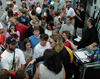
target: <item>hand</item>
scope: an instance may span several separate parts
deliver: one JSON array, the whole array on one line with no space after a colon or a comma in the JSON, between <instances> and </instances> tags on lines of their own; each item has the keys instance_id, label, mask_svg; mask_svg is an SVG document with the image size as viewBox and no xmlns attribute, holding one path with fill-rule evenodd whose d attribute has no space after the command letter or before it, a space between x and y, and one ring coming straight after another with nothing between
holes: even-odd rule
<instances>
[{"instance_id":1,"label":"hand","mask_svg":"<svg viewBox=\"0 0 100 79\"><path fill-rule=\"evenodd\" d=\"M66 41L67 42L71 43L70 42L67 38L65 39Z\"/></svg>"},{"instance_id":2,"label":"hand","mask_svg":"<svg viewBox=\"0 0 100 79\"><path fill-rule=\"evenodd\" d=\"M88 48L91 52L92 51L94 47L91 45L89 45Z\"/></svg>"},{"instance_id":3,"label":"hand","mask_svg":"<svg viewBox=\"0 0 100 79\"><path fill-rule=\"evenodd\" d=\"M35 58L34 60L30 61L26 67L28 68L29 66L33 64L36 60Z\"/></svg>"}]
</instances>

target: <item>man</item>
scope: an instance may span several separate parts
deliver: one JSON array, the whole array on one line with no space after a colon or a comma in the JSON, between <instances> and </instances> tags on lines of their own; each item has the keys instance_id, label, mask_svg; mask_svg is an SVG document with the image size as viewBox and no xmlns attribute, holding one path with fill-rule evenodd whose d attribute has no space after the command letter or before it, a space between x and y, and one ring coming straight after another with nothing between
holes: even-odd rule
<instances>
[{"instance_id":1,"label":"man","mask_svg":"<svg viewBox=\"0 0 100 79\"><path fill-rule=\"evenodd\" d=\"M44 16L41 20L42 21L38 24L45 30L47 27L46 18Z\"/></svg>"},{"instance_id":2,"label":"man","mask_svg":"<svg viewBox=\"0 0 100 79\"><path fill-rule=\"evenodd\" d=\"M87 46L89 50L93 50L93 48L99 44L98 37L98 33L96 27L94 27L94 20L91 18L90 17L87 21L88 26L84 32L82 38L82 39L78 44L78 48L83 48Z\"/></svg>"},{"instance_id":3,"label":"man","mask_svg":"<svg viewBox=\"0 0 100 79\"><path fill-rule=\"evenodd\" d=\"M32 23L32 26L28 28L26 32L25 33L25 38L28 38L33 35L32 28L37 27L39 27L40 31L40 34L44 33L44 29L40 26L39 25L39 20L37 19L33 19L31 25Z\"/></svg>"},{"instance_id":4,"label":"man","mask_svg":"<svg viewBox=\"0 0 100 79\"><path fill-rule=\"evenodd\" d=\"M28 28L27 26L21 23L21 18L16 18L16 28L20 33L20 41L23 41L24 39L25 33Z\"/></svg>"},{"instance_id":5,"label":"man","mask_svg":"<svg viewBox=\"0 0 100 79\"><path fill-rule=\"evenodd\" d=\"M32 30L34 35L30 36L29 38L32 44L33 48L35 48L35 47L40 41L40 32L39 27L34 27L33 30Z\"/></svg>"},{"instance_id":6,"label":"man","mask_svg":"<svg viewBox=\"0 0 100 79\"><path fill-rule=\"evenodd\" d=\"M60 30L60 33L62 33L62 32L67 30L68 31L69 31L72 37L74 34L74 26L71 24L72 20L71 16L67 16L66 20L66 24L63 24Z\"/></svg>"},{"instance_id":7,"label":"man","mask_svg":"<svg viewBox=\"0 0 100 79\"><path fill-rule=\"evenodd\" d=\"M43 56L44 52L46 49L50 49L51 47L50 43L46 41L48 41L48 35L46 34L41 34L40 38L41 42L39 44L38 43L34 49L34 53L33 57L34 59L39 57ZM39 63L36 64L38 68L39 64Z\"/></svg>"},{"instance_id":8,"label":"man","mask_svg":"<svg viewBox=\"0 0 100 79\"><path fill-rule=\"evenodd\" d=\"M1 58L1 63L2 69L7 69L10 74L14 74L12 73L15 72L19 69L20 69L24 70L25 68L25 63L26 65L25 58L23 52L19 49L16 48L17 44L16 39L12 36L11 36L7 38L6 43L7 49L1 54L2 60Z\"/></svg>"}]
</instances>

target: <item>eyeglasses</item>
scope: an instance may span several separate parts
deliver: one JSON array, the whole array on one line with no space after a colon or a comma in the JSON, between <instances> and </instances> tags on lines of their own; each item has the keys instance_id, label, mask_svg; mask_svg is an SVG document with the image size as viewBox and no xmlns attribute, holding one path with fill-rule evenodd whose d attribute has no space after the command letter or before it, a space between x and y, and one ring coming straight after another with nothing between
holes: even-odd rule
<instances>
[{"instance_id":1,"label":"eyeglasses","mask_svg":"<svg viewBox=\"0 0 100 79\"><path fill-rule=\"evenodd\" d=\"M41 41L47 41L49 39L41 39Z\"/></svg>"}]
</instances>

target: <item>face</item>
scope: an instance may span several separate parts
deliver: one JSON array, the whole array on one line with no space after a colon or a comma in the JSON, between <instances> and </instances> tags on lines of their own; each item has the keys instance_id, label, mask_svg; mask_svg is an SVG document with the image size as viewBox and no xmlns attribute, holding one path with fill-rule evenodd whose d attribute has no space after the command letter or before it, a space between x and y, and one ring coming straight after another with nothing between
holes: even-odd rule
<instances>
[{"instance_id":1,"label":"face","mask_svg":"<svg viewBox=\"0 0 100 79\"><path fill-rule=\"evenodd\" d=\"M62 37L67 38L66 34L64 33L63 32Z\"/></svg>"},{"instance_id":2,"label":"face","mask_svg":"<svg viewBox=\"0 0 100 79\"><path fill-rule=\"evenodd\" d=\"M71 23L71 20L68 18L66 18L66 23L69 24Z\"/></svg>"},{"instance_id":3,"label":"face","mask_svg":"<svg viewBox=\"0 0 100 79\"><path fill-rule=\"evenodd\" d=\"M49 41L50 43L52 48L54 48L56 45L56 43L51 37Z\"/></svg>"},{"instance_id":4,"label":"face","mask_svg":"<svg viewBox=\"0 0 100 79\"><path fill-rule=\"evenodd\" d=\"M39 22L35 22L34 24L33 22L33 26L39 27Z\"/></svg>"},{"instance_id":5,"label":"face","mask_svg":"<svg viewBox=\"0 0 100 79\"><path fill-rule=\"evenodd\" d=\"M41 38L40 41L41 39L41 43L44 47L45 46L48 40L49 39L45 39Z\"/></svg>"},{"instance_id":6,"label":"face","mask_svg":"<svg viewBox=\"0 0 100 79\"><path fill-rule=\"evenodd\" d=\"M42 20L41 23L41 25L45 25L46 21L44 20Z\"/></svg>"},{"instance_id":7,"label":"face","mask_svg":"<svg viewBox=\"0 0 100 79\"><path fill-rule=\"evenodd\" d=\"M92 18L88 18L87 22L88 26L90 24L89 20Z\"/></svg>"},{"instance_id":8,"label":"face","mask_svg":"<svg viewBox=\"0 0 100 79\"><path fill-rule=\"evenodd\" d=\"M17 45L17 42L15 45L9 44L7 44L8 49L11 51L15 51L15 49Z\"/></svg>"},{"instance_id":9,"label":"face","mask_svg":"<svg viewBox=\"0 0 100 79\"><path fill-rule=\"evenodd\" d=\"M29 42L27 43L26 44L26 49L30 49L31 47L31 43Z\"/></svg>"},{"instance_id":10,"label":"face","mask_svg":"<svg viewBox=\"0 0 100 79\"><path fill-rule=\"evenodd\" d=\"M10 28L11 32L13 30L14 32L15 28L14 25L13 27L12 25Z\"/></svg>"},{"instance_id":11,"label":"face","mask_svg":"<svg viewBox=\"0 0 100 79\"><path fill-rule=\"evenodd\" d=\"M51 28L49 24L48 25L48 29L51 30Z\"/></svg>"},{"instance_id":12,"label":"face","mask_svg":"<svg viewBox=\"0 0 100 79\"><path fill-rule=\"evenodd\" d=\"M33 33L35 36L39 36L40 31L38 30L34 30Z\"/></svg>"}]
</instances>

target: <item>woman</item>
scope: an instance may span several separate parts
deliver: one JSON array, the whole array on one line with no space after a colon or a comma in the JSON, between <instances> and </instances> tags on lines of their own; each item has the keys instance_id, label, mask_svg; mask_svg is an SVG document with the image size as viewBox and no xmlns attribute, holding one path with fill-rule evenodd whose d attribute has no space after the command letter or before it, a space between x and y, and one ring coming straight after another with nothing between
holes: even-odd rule
<instances>
[{"instance_id":1,"label":"woman","mask_svg":"<svg viewBox=\"0 0 100 79\"><path fill-rule=\"evenodd\" d=\"M52 21L51 20L48 24L47 28L45 30L45 34L48 34L46 35L51 36L53 32L53 27L54 25Z\"/></svg>"},{"instance_id":2,"label":"woman","mask_svg":"<svg viewBox=\"0 0 100 79\"><path fill-rule=\"evenodd\" d=\"M57 34L55 34L50 37L50 42L52 49L53 49L59 54L61 58L65 69L66 75L66 79L70 79L72 75L72 70L70 61L70 57L69 53L64 46L61 36ZM35 59L30 62L27 67L31 64L35 62L43 61L44 59L44 57L40 57L40 58Z\"/></svg>"},{"instance_id":3,"label":"woman","mask_svg":"<svg viewBox=\"0 0 100 79\"><path fill-rule=\"evenodd\" d=\"M47 49L46 51L45 49L44 56L44 62L45 63L41 64L40 65L37 69L37 70L33 79L48 79L46 78L51 79L65 79L65 73L64 68L61 61L59 54L55 52L55 51L51 49Z\"/></svg>"},{"instance_id":4,"label":"woman","mask_svg":"<svg viewBox=\"0 0 100 79\"><path fill-rule=\"evenodd\" d=\"M19 38L20 36L19 30L18 32L14 23L13 23L7 28L9 28L7 34L6 33L6 38L7 38L13 34L17 34Z\"/></svg>"}]
</instances>

